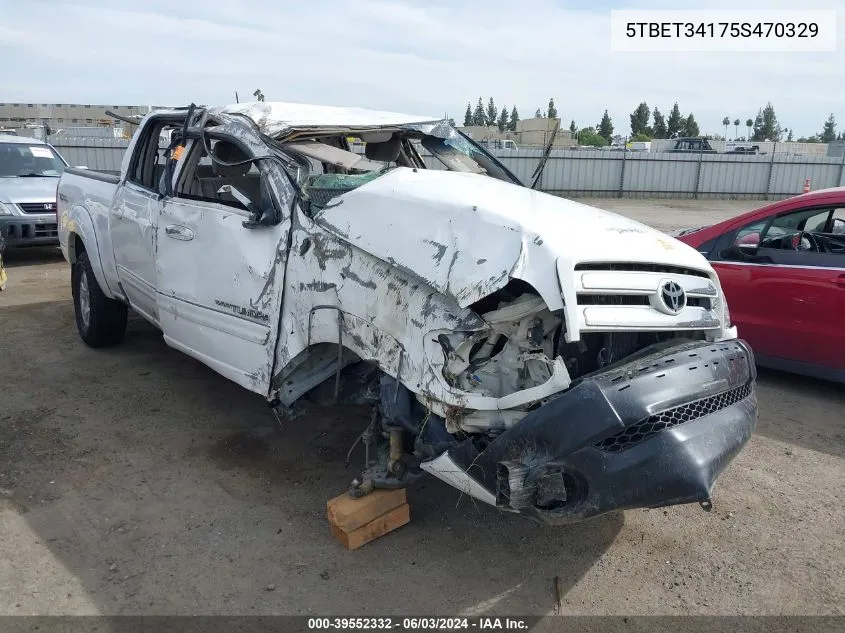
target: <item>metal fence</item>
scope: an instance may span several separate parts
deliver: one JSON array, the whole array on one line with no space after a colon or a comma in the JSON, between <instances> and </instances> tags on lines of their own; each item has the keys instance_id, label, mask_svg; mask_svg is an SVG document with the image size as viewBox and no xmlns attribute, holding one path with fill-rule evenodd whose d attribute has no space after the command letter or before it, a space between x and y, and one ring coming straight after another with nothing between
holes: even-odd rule
<instances>
[{"instance_id":1,"label":"metal fence","mask_svg":"<svg viewBox=\"0 0 845 633\"><path fill-rule=\"evenodd\" d=\"M84 166L90 169L110 173L119 173L124 153L129 141L124 139L110 138L53 136L48 140L59 152L71 166Z\"/></svg>"},{"instance_id":2,"label":"metal fence","mask_svg":"<svg viewBox=\"0 0 845 633\"><path fill-rule=\"evenodd\" d=\"M796 156L776 153L765 155L688 154L553 150L546 165L540 185L540 189L553 194L572 197L709 198L779 199L801 193L806 179L810 179L812 190L845 185L845 152L841 157L811 156ZM117 173L128 141L120 139L78 138L55 138L53 143L71 165L84 165L91 169ZM542 155L542 150L497 151L496 155L523 183L528 183ZM430 155L424 155L426 163L430 168L441 168L440 163Z\"/></svg>"}]
</instances>

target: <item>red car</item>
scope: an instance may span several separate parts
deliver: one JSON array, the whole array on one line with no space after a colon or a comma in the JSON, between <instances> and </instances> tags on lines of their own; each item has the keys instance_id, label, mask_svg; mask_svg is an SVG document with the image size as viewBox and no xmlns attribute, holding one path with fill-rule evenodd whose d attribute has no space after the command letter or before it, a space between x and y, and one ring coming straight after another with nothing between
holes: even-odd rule
<instances>
[{"instance_id":1,"label":"red car","mask_svg":"<svg viewBox=\"0 0 845 633\"><path fill-rule=\"evenodd\" d=\"M709 227L682 231L677 237L706 256L718 273L730 310L732 321L737 325L740 337L749 342L760 365L845 383L845 187L817 191L777 202Z\"/></svg>"}]
</instances>

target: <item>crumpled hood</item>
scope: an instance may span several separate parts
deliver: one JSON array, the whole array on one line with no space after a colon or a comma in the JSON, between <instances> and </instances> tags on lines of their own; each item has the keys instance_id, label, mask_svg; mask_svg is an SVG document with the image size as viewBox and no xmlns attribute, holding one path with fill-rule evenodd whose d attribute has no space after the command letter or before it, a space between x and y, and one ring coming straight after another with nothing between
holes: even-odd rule
<instances>
[{"instance_id":1,"label":"crumpled hood","mask_svg":"<svg viewBox=\"0 0 845 633\"><path fill-rule=\"evenodd\" d=\"M35 202L56 202L59 177L0 177L0 202L6 203Z\"/></svg>"},{"instance_id":2,"label":"crumpled hood","mask_svg":"<svg viewBox=\"0 0 845 633\"><path fill-rule=\"evenodd\" d=\"M363 250L427 281L440 291L454 297L462 308L504 286L510 277L522 279L537 289L551 310L563 307L558 276L581 262L650 263L677 266L713 272L705 258L694 249L650 227L603 210L480 175L433 170L398 168L344 195L317 215L316 221Z\"/></svg>"}]
</instances>

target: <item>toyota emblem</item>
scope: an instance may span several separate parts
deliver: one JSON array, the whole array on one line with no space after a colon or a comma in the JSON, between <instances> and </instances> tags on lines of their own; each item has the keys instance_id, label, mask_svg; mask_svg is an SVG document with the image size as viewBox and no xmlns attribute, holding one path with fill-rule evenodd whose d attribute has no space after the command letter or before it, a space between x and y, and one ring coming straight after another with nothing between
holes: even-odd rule
<instances>
[{"instance_id":1,"label":"toyota emblem","mask_svg":"<svg viewBox=\"0 0 845 633\"><path fill-rule=\"evenodd\" d=\"M669 280L662 283L659 290L659 295L662 306L668 314L675 315L679 314L686 306L687 302L686 294L684 290L677 282Z\"/></svg>"}]
</instances>

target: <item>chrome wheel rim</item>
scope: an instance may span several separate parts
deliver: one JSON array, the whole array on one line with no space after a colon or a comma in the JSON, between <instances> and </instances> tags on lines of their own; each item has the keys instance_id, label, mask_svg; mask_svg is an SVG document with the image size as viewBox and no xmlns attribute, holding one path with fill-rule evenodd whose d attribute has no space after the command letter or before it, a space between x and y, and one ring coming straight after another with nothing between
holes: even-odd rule
<instances>
[{"instance_id":1,"label":"chrome wheel rim","mask_svg":"<svg viewBox=\"0 0 845 633\"><path fill-rule=\"evenodd\" d=\"M80 313L83 323L87 330L90 320L90 296L89 285L87 276L84 272L80 277L79 290L79 299Z\"/></svg>"}]
</instances>

